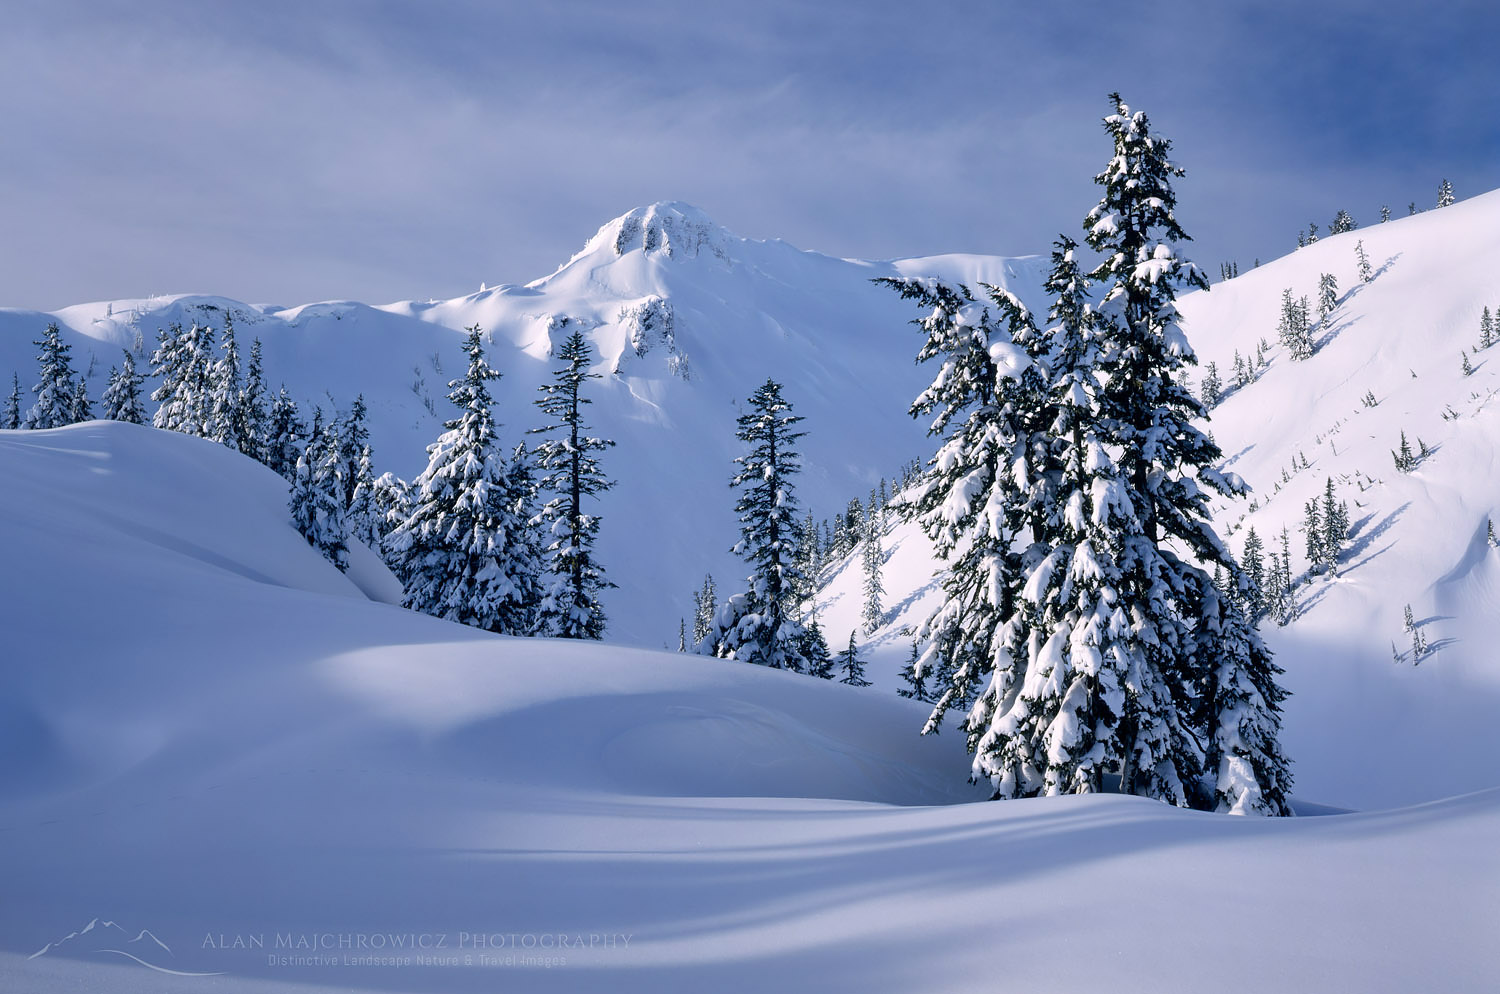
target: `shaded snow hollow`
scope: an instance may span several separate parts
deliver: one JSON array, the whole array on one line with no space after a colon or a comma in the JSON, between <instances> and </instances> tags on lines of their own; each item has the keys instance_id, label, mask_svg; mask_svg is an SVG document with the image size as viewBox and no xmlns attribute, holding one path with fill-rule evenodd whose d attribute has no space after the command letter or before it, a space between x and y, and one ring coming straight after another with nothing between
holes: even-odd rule
<instances>
[{"instance_id":1,"label":"shaded snow hollow","mask_svg":"<svg viewBox=\"0 0 1500 994\"><path fill-rule=\"evenodd\" d=\"M128 425L95 422L47 432L0 432L0 540L7 654L0 675L5 780L0 781L0 986L7 990L440 991L612 991L808 989L994 991L999 953L1007 988L1157 992L1198 982L1207 963L1255 962L1255 968L1215 972L1215 989L1492 990L1500 975L1487 950L1495 909L1500 791L1385 813L1269 821L1205 815L1119 795L973 804L958 737L917 738L922 708L875 689L858 690L740 664L613 646L499 638L373 602L308 548L286 521L283 483L268 471L210 442ZM407 947L441 940L425 967Z\"/></svg>"}]
</instances>

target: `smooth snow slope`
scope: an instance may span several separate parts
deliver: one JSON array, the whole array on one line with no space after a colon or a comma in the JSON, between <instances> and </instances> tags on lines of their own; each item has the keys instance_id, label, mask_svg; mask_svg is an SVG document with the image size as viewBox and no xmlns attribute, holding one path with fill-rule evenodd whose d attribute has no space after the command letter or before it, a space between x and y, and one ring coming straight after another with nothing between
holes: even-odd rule
<instances>
[{"instance_id":1,"label":"smooth snow slope","mask_svg":"<svg viewBox=\"0 0 1500 994\"><path fill-rule=\"evenodd\" d=\"M540 422L532 401L551 370L550 349L579 328L597 355L590 416L597 434L619 442L602 460L616 486L598 505L603 521L598 555L618 589L604 594L612 641L675 649L679 618L692 616L692 594L710 571L726 595L741 585L748 570L728 552L739 536L728 483L741 448L733 433L742 402L770 375L781 381L807 432L798 497L821 517L830 515L923 452L923 433L904 413L921 379L912 362L918 341L907 305L870 279L920 273L1013 286L1025 294L1038 282L1036 259L954 256L876 263L839 259L730 234L688 204L662 203L634 210L602 226L581 251L551 275L526 285L498 285L457 300L397 303L378 307L352 302L326 302L288 308L252 305L211 296L177 296L76 305L52 314L0 309L0 392L8 394L12 369L26 390L36 380L35 340L50 319L61 323L79 369L91 368L90 397L102 396L109 368L139 339L148 358L160 327L197 320L219 328L231 314L244 358L254 337L262 339L271 387L283 382L300 404L342 410L361 392L368 403L376 469L411 479L425 466L425 450L451 412L445 384L461 373L463 329L478 323L492 345L490 360L506 377L493 389L507 447Z\"/></svg>"},{"instance_id":2,"label":"smooth snow slope","mask_svg":"<svg viewBox=\"0 0 1500 994\"><path fill-rule=\"evenodd\" d=\"M1500 191L1442 209L1336 236L1180 300L1184 328L1200 357L1196 383L1211 360L1229 382L1235 353L1251 358L1264 337L1270 362L1257 381L1228 395L1207 422L1232 468L1254 489L1248 499L1218 504L1216 526L1238 555L1251 525L1269 547L1286 527L1295 574L1305 572L1304 503L1322 492L1329 477L1349 507L1354 532L1337 577L1317 576L1298 591L1302 617L1285 629L1267 621L1261 630L1287 671L1286 741L1300 795L1347 807L1370 808L1426 801L1500 784L1494 761L1500 743L1500 552L1486 541L1488 520L1500 526L1500 347L1475 353L1483 306L1500 313L1500 286L1493 277L1500 247ZM918 626L936 604L933 553L918 528L902 524L886 539L888 623L870 639L871 680L891 689L911 644L902 629ZM1312 329L1319 349L1310 360L1294 363L1276 340L1283 288L1316 303L1320 273L1337 279L1340 301L1327 322ZM836 568L820 601L825 628L842 634L857 624L863 606L858 555ZM1391 455L1404 431L1414 450L1422 439L1433 453L1411 473L1396 472ZM1407 604L1431 649L1418 663L1403 618ZM1361 240L1372 263L1373 281L1360 283L1355 247ZM1471 354L1472 376L1462 374L1462 350Z\"/></svg>"},{"instance_id":3,"label":"smooth snow slope","mask_svg":"<svg viewBox=\"0 0 1500 994\"><path fill-rule=\"evenodd\" d=\"M1500 792L1387 813L1264 821L1186 812L1129 796L969 804L956 737L917 738L921 708L890 696L728 662L624 648L495 637L373 602L312 552L284 521L282 484L268 472L208 442L126 425L91 423L50 432L0 432L0 592L5 640L0 676L5 780L0 781L0 989L22 991L660 991L665 990L1036 991L1493 990L1500 981L1490 935L1500 907ZM421 941L442 965L418 966L408 945Z\"/></svg>"}]
</instances>

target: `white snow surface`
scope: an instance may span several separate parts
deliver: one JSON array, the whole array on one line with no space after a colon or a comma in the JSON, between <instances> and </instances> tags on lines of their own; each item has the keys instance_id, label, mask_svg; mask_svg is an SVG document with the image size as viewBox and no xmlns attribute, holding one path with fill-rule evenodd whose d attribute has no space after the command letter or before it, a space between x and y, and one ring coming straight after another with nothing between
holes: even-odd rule
<instances>
[{"instance_id":1,"label":"white snow surface","mask_svg":"<svg viewBox=\"0 0 1500 994\"><path fill-rule=\"evenodd\" d=\"M1330 239L1182 302L1187 333L1206 361L1273 337L1281 287L1312 294L1319 271L1334 271L1346 295L1319 355L1298 367L1273 348L1271 369L1216 410L1210 426L1261 504L1250 519L1269 541L1329 474L1362 471L1380 482L1346 493L1357 529L1344 573L1303 589L1304 618L1267 634L1288 672L1287 736L1304 814L1342 807L1366 811L1270 821L1194 813L1127 796L979 803L959 735L917 736L926 708L892 695L901 631L932 605L931 550L910 525L886 537L888 624L870 640L877 686L860 690L752 666L630 647L501 638L393 608L390 575L361 547L344 577L290 528L283 480L208 441L111 422L0 436L0 990L38 991L926 990L1495 990L1500 984L1492 932L1500 913L1500 790L1495 790L1494 552L1481 540L1496 493L1491 355L1464 380L1456 351L1476 337L1500 207L1497 195ZM688 208L660 204L613 222L553 277L449 303L393 305L323 304L287 311L195 297L142 302L148 349L158 320L202 303L240 308L241 345L262 334L270 373L303 393L365 391L388 466L413 476L437 424L407 388L411 366L435 348L451 376L463 323L493 326L514 427L529 423L529 390L545 373L546 314L580 311L604 357L597 426L622 442L617 560L645 571L614 602L616 624L651 644L701 572L708 524L734 540L728 487L734 404L768 374L784 376L810 431L807 485L821 516L928 446L900 412L923 383L904 309L862 279L918 265L845 262L725 235ZM689 381L671 374L660 342L638 357L617 315L654 295L673 302L676 346L691 355ZM60 311L75 344L130 342L119 302ZM837 645L862 610L856 555L826 591L823 626ZM1 312L0 359L26 372L44 314ZM944 260L947 275L996 282L1036 278L1035 261ZM1390 659L1408 601L1436 648L1419 666ZM1410 476L1387 468L1401 426L1437 450ZM1353 243L1361 237L1381 273L1355 292ZM1312 464L1271 496L1280 469L1300 450ZM1226 533L1248 499L1220 511Z\"/></svg>"},{"instance_id":2,"label":"white snow surface","mask_svg":"<svg viewBox=\"0 0 1500 994\"><path fill-rule=\"evenodd\" d=\"M266 469L206 441L124 424L93 422L45 432L0 432L0 548L6 655L0 673L0 880L0 989L23 991L527 991L797 990L1183 990L1213 971L1215 989L1493 990L1500 973L1488 950L1495 918L1500 791L1403 810L1269 821L1200 814L1120 795L990 803L961 780L966 761L958 736L917 737L924 709L877 688L862 690L732 662L624 647L501 638L373 602L308 547L284 519L284 484Z\"/></svg>"}]
</instances>

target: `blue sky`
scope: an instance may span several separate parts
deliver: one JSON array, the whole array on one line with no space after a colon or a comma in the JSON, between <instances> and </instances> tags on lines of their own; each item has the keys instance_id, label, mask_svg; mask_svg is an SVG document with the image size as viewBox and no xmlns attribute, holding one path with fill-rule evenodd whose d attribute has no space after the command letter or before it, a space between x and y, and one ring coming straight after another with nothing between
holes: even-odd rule
<instances>
[{"instance_id":1,"label":"blue sky","mask_svg":"<svg viewBox=\"0 0 1500 994\"><path fill-rule=\"evenodd\" d=\"M1500 186L1500 5L1489 1L1428 3L1278 2L1024 4L999 0L815 2L574 2L37 3L21 0L0 12L0 305L52 308L82 300L212 291L256 302L443 297L546 275L609 218L652 200L689 200L738 234L868 259L943 252L1042 253L1059 231L1074 234L1097 195L1090 180L1110 152L1098 121L1114 88L1150 116L1190 173L1179 185L1181 220L1196 240L1187 252L1215 275L1221 259L1268 259L1294 248L1297 230L1348 208L1363 225L1376 222L1380 204L1431 206L1444 176L1463 198Z\"/></svg>"}]
</instances>

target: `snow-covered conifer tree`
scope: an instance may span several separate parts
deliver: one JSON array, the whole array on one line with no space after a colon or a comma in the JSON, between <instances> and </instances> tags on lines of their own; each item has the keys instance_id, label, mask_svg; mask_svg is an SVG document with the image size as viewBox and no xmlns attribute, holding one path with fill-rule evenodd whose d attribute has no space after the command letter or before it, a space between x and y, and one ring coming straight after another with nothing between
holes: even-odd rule
<instances>
[{"instance_id":1,"label":"snow-covered conifer tree","mask_svg":"<svg viewBox=\"0 0 1500 994\"><path fill-rule=\"evenodd\" d=\"M338 456L342 469L345 488L343 497L347 504L354 500L354 492L360 483L359 466L362 459L367 460L369 433L366 422L367 410L362 393L355 398L347 414L336 422Z\"/></svg>"},{"instance_id":2,"label":"snow-covered conifer tree","mask_svg":"<svg viewBox=\"0 0 1500 994\"><path fill-rule=\"evenodd\" d=\"M1198 590L1203 616L1194 634L1202 666L1211 670L1208 689L1200 709L1200 722L1208 726L1205 772L1213 780L1213 809L1229 814L1283 816L1292 814L1289 803L1292 781L1289 763L1280 747L1281 705L1288 693L1276 682L1282 672L1236 602L1252 595L1242 584L1236 597L1221 596L1209 583Z\"/></svg>"},{"instance_id":3,"label":"snow-covered conifer tree","mask_svg":"<svg viewBox=\"0 0 1500 994\"><path fill-rule=\"evenodd\" d=\"M80 374L74 385L74 391L70 416L73 423L87 421L93 419L92 405L87 392L87 378Z\"/></svg>"},{"instance_id":4,"label":"snow-covered conifer tree","mask_svg":"<svg viewBox=\"0 0 1500 994\"><path fill-rule=\"evenodd\" d=\"M242 451L241 431L243 427L241 407L242 397L241 364L232 321L227 315L219 343L220 355L209 368L207 386L206 411L203 427L203 436L237 451Z\"/></svg>"},{"instance_id":5,"label":"snow-covered conifer tree","mask_svg":"<svg viewBox=\"0 0 1500 994\"><path fill-rule=\"evenodd\" d=\"M1357 228L1357 224L1350 214L1345 210L1340 209L1337 213L1330 227L1330 235L1335 235L1354 230Z\"/></svg>"},{"instance_id":6,"label":"snow-covered conifer tree","mask_svg":"<svg viewBox=\"0 0 1500 994\"><path fill-rule=\"evenodd\" d=\"M1495 322L1489 307L1485 306L1482 311L1480 323L1480 332L1478 344L1478 350L1488 349L1494 343L1496 335Z\"/></svg>"},{"instance_id":7,"label":"snow-covered conifer tree","mask_svg":"<svg viewBox=\"0 0 1500 994\"><path fill-rule=\"evenodd\" d=\"M864 603L862 618L866 633L871 634L879 628L885 618L882 602L884 594L883 571L884 556L879 528L870 523L862 550L863 591Z\"/></svg>"},{"instance_id":8,"label":"snow-covered conifer tree","mask_svg":"<svg viewBox=\"0 0 1500 994\"><path fill-rule=\"evenodd\" d=\"M213 354L213 329L195 322L186 330L175 323L169 331L158 334L158 347L152 358L152 375L161 380L150 398L159 404L152 421L155 427L203 437L210 417L215 360Z\"/></svg>"},{"instance_id":9,"label":"snow-covered conifer tree","mask_svg":"<svg viewBox=\"0 0 1500 994\"><path fill-rule=\"evenodd\" d=\"M262 462L266 461L267 439L267 417L266 394L262 355L262 345L259 338L254 338L252 344L245 383L240 393L235 410L235 434L238 438L241 453Z\"/></svg>"},{"instance_id":10,"label":"snow-covered conifer tree","mask_svg":"<svg viewBox=\"0 0 1500 994\"><path fill-rule=\"evenodd\" d=\"M145 411L140 390L145 378L137 373L134 355L128 350L123 350L123 361L119 370L111 370L107 388L102 398L104 409L102 417L106 419L141 424L145 423Z\"/></svg>"},{"instance_id":11,"label":"snow-covered conifer tree","mask_svg":"<svg viewBox=\"0 0 1500 994\"><path fill-rule=\"evenodd\" d=\"M801 467L796 442L806 434L794 429L803 418L794 415L779 383L770 378L748 398L749 411L737 418L737 436L749 449L735 460L738 467L730 485L741 490L736 505L742 536L733 551L752 568L747 591L729 598L719 610L711 637L713 654L772 667L806 671L809 664L800 651L802 627L792 615L790 597L798 582L794 555L798 511L792 479Z\"/></svg>"},{"instance_id":12,"label":"snow-covered conifer tree","mask_svg":"<svg viewBox=\"0 0 1500 994\"><path fill-rule=\"evenodd\" d=\"M1210 410L1217 406L1222 396L1222 384L1215 363L1211 362L1207 364L1204 378L1200 386L1201 399L1205 409Z\"/></svg>"},{"instance_id":13,"label":"snow-covered conifer tree","mask_svg":"<svg viewBox=\"0 0 1500 994\"><path fill-rule=\"evenodd\" d=\"M324 425L320 411L315 414L315 427L305 449L297 461L289 499L289 507L294 525L311 546L342 571L348 568L347 538L348 531L341 494L342 483L335 439Z\"/></svg>"},{"instance_id":14,"label":"snow-covered conifer tree","mask_svg":"<svg viewBox=\"0 0 1500 994\"><path fill-rule=\"evenodd\" d=\"M77 392L70 356L71 347L61 339L59 326L53 321L47 325L42 339L32 342L39 347L40 380L31 390L36 396L36 401L26 416L25 427L32 429L45 429L59 427L76 422Z\"/></svg>"},{"instance_id":15,"label":"snow-covered conifer tree","mask_svg":"<svg viewBox=\"0 0 1500 994\"><path fill-rule=\"evenodd\" d=\"M706 573L702 588L694 593L695 617L693 632L693 641L695 646L703 644L712 632L713 625L718 609L716 593L712 576Z\"/></svg>"},{"instance_id":16,"label":"snow-covered conifer tree","mask_svg":"<svg viewBox=\"0 0 1500 994\"><path fill-rule=\"evenodd\" d=\"M1221 565L1237 586L1241 572L1208 523L1210 494L1244 494L1243 482L1216 469L1223 456L1217 445L1192 424L1204 411L1178 381L1185 364L1193 361L1193 351L1177 325L1176 287L1207 287L1197 268L1177 256L1172 243L1188 238L1177 221L1171 180L1184 172L1167 158L1171 143L1152 133L1145 114L1131 111L1115 94L1116 111L1105 119L1114 144L1114 158L1095 180L1106 192L1085 221L1090 246L1104 257L1090 277L1107 288L1100 308L1095 419L1111 447L1119 452L1120 517L1131 523L1124 529L1110 618L1119 645L1112 654L1124 690L1122 715L1106 754L1119 755L1122 790L1183 804L1198 803L1196 778L1203 765L1192 728L1193 701L1215 697L1214 639L1195 628L1213 588L1202 566ZM1221 632L1232 627L1245 642L1244 658L1256 684L1274 681L1269 652L1229 599L1221 599Z\"/></svg>"},{"instance_id":17,"label":"snow-covered conifer tree","mask_svg":"<svg viewBox=\"0 0 1500 994\"><path fill-rule=\"evenodd\" d=\"M1331 573L1335 573L1349 532L1348 506L1337 499L1332 478L1328 476L1319 515L1321 531L1319 545L1320 565Z\"/></svg>"},{"instance_id":18,"label":"snow-covered conifer tree","mask_svg":"<svg viewBox=\"0 0 1500 994\"><path fill-rule=\"evenodd\" d=\"M865 668L865 662L859 657L856 641L856 633L851 631L848 646L838 657L836 665L838 671L844 673L839 682L843 684L859 687L867 687L872 684L864 678Z\"/></svg>"},{"instance_id":19,"label":"snow-covered conifer tree","mask_svg":"<svg viewBox=\"0 0 1500 994\"><path fill-rule=\"evenodd\" d=\"M1362 241L1356 242L1356 252L1359 276L1362 283L1368 284L1372 281L1373 277L1371 265Z\"/></svg>"},{"instance_id":20,"label":"snow-covered conifer tree","mask_svg":"<svg viewBox=\"0 0 1500 994\"><path fill-rule=\"evenodd\" d=\"M21 394L18 374L13 372L13 383L12 390L7 397L3 411L0 411L0 428L13 430L21 428L21 418L20 414Z\"/></svg>"},{"instance_id":21,"label":"snow-covered conifer tree","mask_svg":"<svg viewBox=\"0 0 1500 994\"><path fill-rule=\"evenodd\" d=\"M1322 273L1319 280L1318 307L1319 321L1326 325L1327 319L1337 305L1337 280L1332 274Z\"/></svg>"},{"instance_id":22,"label":"snow-covered conifer tree","mask_svg":"<svg viewBox=\"0 0 1500 994\"><path fill-rule=\"evenodd\" d=\"M917 633L924 647L919 672L931 675L936 702L923 734L937 730L949 708L967 706L983 680L997 664L1009 658L1002 628L1014 612L1021 565L1017 544L1026 525L1021 510L1033 476L1026 460L1015 455L1033 450L1039 433L1030 421L1030 400L1018 379L1031 360L965 287L951 287L935 281L909 279L883 281L926 313L914 321L924 334L918 362L939 361L931 385L910 405L911 416L928 420L928 433L941 441L912 495L919 523L947 568L941 584L943 600ZM1020 302L1006 299L1006 315L1018 329L1031 321Z\"/></svg>"},{"instance_id":23,"label":"snow-covered conifer tree","mask_svg":"<svg viewBox=\"0 0 1500 994\"><path fill-rule=\"evenodd\" d=\"M905 686L897 690L898 696L931 704L931 697L926 686L927 673L923 672L920 666L920 645L913 641L910 654L901 672L901 679Z\"/></svg>"},{"instance_id":24,"label":"snow-covered conifer tree","mask_svg":"<svg viewBox=\"0 0 1500 994\"><path fill-rule=\"evenodd\" d=\"M590 436L583 420L583 406L592 402L582 394L587 381L601 377L589 370L593 352L581 332L574 330L557 353L561 364L550 383L542 385L536 404L551 424L532 431L553 434L536 447L541 473L540 488L555 495L543 506L540 517L547 540L548 567L551 577L543 607L558 637L602 639L606 618L598 597L601 590L615 585L607 579L593 552L601 519L585 510L584 498L596 499L613 485L600 469L596 455L615 445L613 441Z\"/></svg>"},{"instance_id":25,"label":"snow-covered conifer tree","mask_svg":"<svg viewBox=\"0 0 1500 994\"><path fill-rule=\"evenodd\" d=\"M1242 557L1242 570L1249 583L1248 599L1241 605L1253 623L1257 623L1267 610L1265 586L1267 577L1264 556L1264 545L1253 526L1248 529Z\"/></svg>"},{"instance_id":26,"label":"snow-covered conifer tree","mask_svg":"<svg viewBox=\"0 0 1500 994\"><path fill-rule=\"evenodd\" d=\"M498 442L488 384L500 376L484 359L480 328L471 327L464 348L469 360L465 376L451 381L449 398L460 414L445 423L446 432L428 448L429 465L412 484L408 517L386 537L387 560L405 586L404 606L443 618L503 634L529 635L536 629L541 565L536 555L536 539L526 504L530 496L529 459L521 446L508 461Z\"/></svg>"},{"instance_id":27,"label":"snow-covered conifer tree","mask_svg":"<svg viewBox=\"0 0 1500 994\"><path fill-rule=\"evenodd\" d=\"M1382 205L1380 209L1380 215L1381 223L1385 223L1389 221L1391 216L1390 207L1387 205Z\"/></svg>"},{"instance_id":28,"label":"snow-covered conifer tree","mask_svg":"<svg viewBox=\"0 0 1500 994\"><path fill-rule=\"evenodd\" d=\"M268 417L265 440L265 465L289 480L295 478L296 462L307 439L307 426L302 420L296 404L290 399L283 385L273 401Z\"/></svg>"},{"instance_id":29,"label":"snow-covered conifer tree","mask_svg":"<svg viewBox=\"0 0 1500 994\"><path fill-rule=\"evenodd\" d=\"M806 663L808 675L830 681L835 674L833 659L817 617L814 615L804 628L800 651Z\"/></svg>"},{"instance_id":30,"label":"snow-covered conifer tree","mask_svg":"<svg viewBox=\"0 0 1500 994\"><path fill-rule=\"evenodd\" d=\"M1445 178L1441 182L1436 206L1440 208L1452 205L1455 201L1453 188L1449 180Z\"/></svg>"},{"instance_id":31,"label":"snow-covered conifer tree","mask_svg":"<svg viewBox=\"0 0 1500 994\"><path fill-rule=\"evenodd\" d=\"M385 533L383 512L377 503L377 485L370 459L370 448L368 444L362 447L360 457L354 468L354 490L345 513L349 534L370 548L378 550Z\"/></svg>"}]
</instances>

